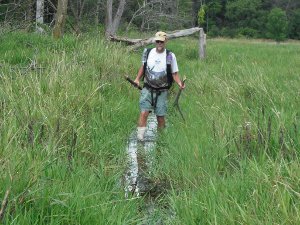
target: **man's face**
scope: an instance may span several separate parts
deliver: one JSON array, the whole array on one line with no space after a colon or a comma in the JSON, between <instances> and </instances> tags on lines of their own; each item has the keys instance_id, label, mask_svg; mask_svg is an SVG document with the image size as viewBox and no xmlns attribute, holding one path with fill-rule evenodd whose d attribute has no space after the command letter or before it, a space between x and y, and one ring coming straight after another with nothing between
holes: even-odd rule
<instances>
[{"instance_id":1,"label":"man's face","mask_svg":"<svg viewBox=\"0 0 300 225\"><path fill-rule=\"evenodd\" d=\"M154 43L156 43L156 48L158 51L159 52L163 51L165 48L165 46L166 42L164 41L158 41L158 40Z\"/></svg>"}]
</instances>

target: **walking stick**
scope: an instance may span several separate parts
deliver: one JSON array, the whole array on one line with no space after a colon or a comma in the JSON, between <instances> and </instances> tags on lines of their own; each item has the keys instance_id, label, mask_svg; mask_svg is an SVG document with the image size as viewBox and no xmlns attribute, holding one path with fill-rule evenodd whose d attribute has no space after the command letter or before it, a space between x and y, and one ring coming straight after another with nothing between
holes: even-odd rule
<instances>
[{"instance_id":1,"label":"walking stick","mask_svg":"<svg viewBox=\"0 0 300 225\"><path fill-rule=\"evenodd\" d=\"M134 86L134 87L140 89L138 90L142 90L142 87L135 83L129 76L125 76L125 79Z\"/></svg>"},{"instance_id":2,"label":"walking stick","mask_svg":"<svg viewBox=\"0 0 300 225\"><path fill-rule=\"evenodd\" d=\"M182 92L182 90L181 88L178 92L173 105L177 108L183 120L185 121L185 119L179 105L179 99ZM186 80L186 77L184 77L182 81L183 86Z\"/></svg>"}]
</instances>

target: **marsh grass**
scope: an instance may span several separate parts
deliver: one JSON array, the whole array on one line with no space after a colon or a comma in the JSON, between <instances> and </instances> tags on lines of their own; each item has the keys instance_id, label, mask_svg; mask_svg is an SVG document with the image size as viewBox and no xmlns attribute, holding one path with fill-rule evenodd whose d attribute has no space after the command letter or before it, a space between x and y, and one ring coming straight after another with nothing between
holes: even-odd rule
<instances>
[{"instance_id":1,"label":"marsh grass","mask_svg":"<svg viewBox=\"0 0 300 225\"><path fill-rule=\"evenodd\" d=\"M127 84L121 76L126 74L134 77L140 64L142 50L136 53L128 53L121 44L105 42L98 32L76 38L69 36L56 42L49 37L22 33L1 36L0 53L0 191L1 200L7 189L11 190L3 224L136 224L157 221L147 215L143 198L125 199L121 181L126 165L125 149L126 141L135 126L138 113L138 92ZM299 90L300 45L296 43L277 45L256 42L221 40L208 40L206 61L198 61L196 37L169 41L168 48L176 53L181 75L188 77L186 89L181 96L180 104L187 122L182 121L179 114L171 105L178 90L176 86L171 92L167 129L160 134L157 144L157 159L152 173L154 182L165 183L164 195L159 198L160 209L155 211L155 218L161 218L169 224L280 224L284 223L295 224L300 223L299 210L299 137ZM40 69L28 67L34 61Z\"/></svg>"},{"instance_id":2,"label":"marsh grass","mask_svg":"<svg viewBox=\"0 0 300 225\"><path fill-rule=\"evenodd\" d=\"M25 34L2 37L1 48L1 116L0 120L1 132L1 193L11 187L11 192L4 220L5 223L26 224L58 224L65 223L69 224L134 223L140 219L136 213L140 199L126 200L122 189L118 184L121 179L125 164L123 147L130 130L134 125L136 121L127 119L128 115L136 115L135 110L130 108L128 99L133 98L132 90L124 84L121 75L128 71L127 65L130 59L118 45L111 45L98 37L77 39L69 37L57 42L48 37ZM44 69L28 70L23 68L28 66L33 58Z\"/></svg>"},{"instance_id":3,"label":"marsh grass","mask_svg":"<svg viewBox=\"0 0 300 225\"><path fill-rule=\"evenodd\" d=\"M299 84L299 73L296 68L300 66L299 61L300 44L272 45L265 43L241 43L237 41L223 40L209 40L207 58L203 63L198 61L194 52L196 47L197 40L183 39L172 43L170 47L177 52L182 75L188 75L187 87L181 99L181 106L186 116L186 123L182 123L179 116L172 115L169 119L172 125L166 135L165 147L160 171L171 181L174 190L170 198L179 220L178 224L259 224L288 223L295 224L299 223L299 180L294 178L294 169L299 167L299 92L296 88ZM189 55L189 60L179 60Z\"/></svg>"}]
</instances>

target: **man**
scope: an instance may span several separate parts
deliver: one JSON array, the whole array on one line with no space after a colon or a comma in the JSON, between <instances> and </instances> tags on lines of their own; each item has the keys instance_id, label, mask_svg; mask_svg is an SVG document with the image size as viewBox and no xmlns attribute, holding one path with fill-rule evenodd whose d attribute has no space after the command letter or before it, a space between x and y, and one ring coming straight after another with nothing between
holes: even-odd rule
<instances>
[{"instance_id":1,"label":"man","mask_svg":"<svg viewBox=\"0 0 300 225\"><path fill-rule=\"evenodd\" d=\"M140 114L138 123L137 134L137 138L142 141L144 139L144 135L146 128L147 119L150 112L154 111L157 117L158 127L160 129L165 127L165 117L167 110L167 100L168 90L170 87L173 79L178 85L182 89L184 89L184 85L181 81L178 72L178 67L175 54L171 52L166 50L167 36L165 32L160 31L155 34L155 38L154 38L156 47L152 49L145 49L143 53L142 62L143 63L139 70L136 78L134 82L138 85L141 78L144 74L144 88L142 89L139 103L140 105Z\"/></svg>"}]
</instances>

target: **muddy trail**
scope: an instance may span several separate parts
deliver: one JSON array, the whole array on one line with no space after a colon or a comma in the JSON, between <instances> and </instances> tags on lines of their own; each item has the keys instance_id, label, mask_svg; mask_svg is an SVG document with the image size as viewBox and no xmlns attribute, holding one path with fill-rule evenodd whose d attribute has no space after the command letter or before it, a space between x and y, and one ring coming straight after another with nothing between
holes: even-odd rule
<instances>
[{"instance_id":1,"label":"muddy trail","mask_svg":"<svg viewBox=\"0 0 300 225\"><path fill-rule=\"evenodd\" d=\"M140 197L144 199L144 205L139 209L139 213L143 216L141 224L169 224L174 218L174 214L168 205L168 203L164 197L169 185L164 182L155 180L153 176L153 171L154 173L157 154L156 150L157 132L157 123L155 114L151 113L148 118L146 131L144 137L144 141L138 141L137 138L136 131L132 132L128 140L126 149L128 160L128 166L124 176L125 178L125 198Z\"/></svg>"}]
</instances>

